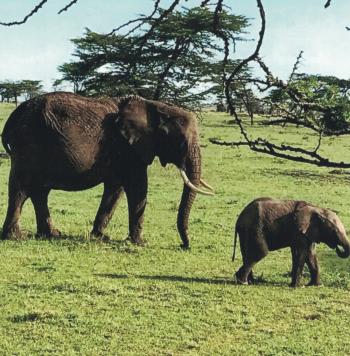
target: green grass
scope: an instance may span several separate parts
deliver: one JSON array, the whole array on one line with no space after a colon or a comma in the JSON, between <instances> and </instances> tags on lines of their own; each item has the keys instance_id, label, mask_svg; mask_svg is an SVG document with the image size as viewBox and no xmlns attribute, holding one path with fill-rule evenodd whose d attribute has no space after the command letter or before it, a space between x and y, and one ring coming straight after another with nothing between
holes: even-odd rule
<instances>
[{"instance_id":1,"label":"green grass","mask_svg":"<svg viewBox=\"0 0 350 356\"><path fill-rule=\"evenodd\" d=\"M350 341L348 337L350 308L350 260L341 260L325 246L318 247L323 287L289 289L291 260L289 249L272 253L255 268L261 283L249 287L236 285L231 277L240 264L240 256L235 263L231 263L232 245L232 228L239 212L251 200L260 196L302 199L337 210L346 227L350 225L350 212L348 206L350 191L349 177L343 172L280 160L252 152L245 148L218 147L210 144L207 138L239 139L239 132L226 115L207 113L201 126L203 153L203 177L216 188L216 196L212 198L198 196L192 212L190 226L192 249L186 252L179 249L180 241L176 231L176 212L182 187L178 172L174 167L162 168L157 161L149 169L149 191L144 230L149 246L140 248L123 243L127 233L127 219L125 198L120 205L108 228L112 241L107 244L89 241L89 233L101 196L101 187L76 193L54 191L50 196L50 206L55 224L68 237L53 241L37 240L32 236L35 231L33 208L29 202L25 205L21 226L28 234L28 239L20 242L7 241L0 244L0 349L3 354L114 354L157 355L342 355L350 353ZM270 128L268 133L258 124L249 129L255 135L266 135L280 141L311 146L317 139L298 129ZM350 139L343 138L327 139L322 150L335 159L350 161ZM3 220L6 207L9 160L0 159L0 215ZM0 127L12 108L6 105L0 107Z\"/></svg>"}]
</instances>

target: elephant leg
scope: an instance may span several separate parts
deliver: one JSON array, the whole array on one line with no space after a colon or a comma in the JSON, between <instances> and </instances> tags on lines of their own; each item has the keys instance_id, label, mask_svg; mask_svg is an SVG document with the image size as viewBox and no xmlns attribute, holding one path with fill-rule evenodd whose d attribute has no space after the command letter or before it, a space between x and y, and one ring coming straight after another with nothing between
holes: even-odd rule
<instances>
[{"instance_id":1,"label":"elephant leg","mask_svg":"<svg viewBox=\"0 0 350 356\"><path fill-rule=\"evenodd\" d=\"M48 199L49 189L45 189L41 188L42 189L37 189L33 190L30 194L30 198L33 204L35 211L37 226L37 235L47 237L60 237L60 232L56 229L53 226L48 206Z\"/></svg>"},{"instance_id":2,"label":"elephant leg","mask_svg":"<svg viewBox=\"0 0 350 356\"><path fill-rule=\"evenodd\" d=\"M104 230L107 226L112 217L115 210L118 202L122 195L123 189L120 184L114 184L104 183L104 190L101 202L94 221L93 228L91 234L99 238L108 239L108 237L103 234Z\"/></svg>"},{"instance_id":3,"label":"elephant leg","mask_svg":"<svg viewBox=\"0 0 350 356\"><path fill-rule=\"evenodd\" d=\"M307 256L307 252L308 250L306 246L300 246L302 245L298 246L293 246L291 247L292 251L292 278L291 287L296 287L299 285L301 276L303 269Z\"/></svg>"},{"instance_id":4,"label":"elephant leg","mask_svg":"<svg viewBox=\"0 0 350 356\"><path fill-rule=\"evenodd\" d=\"M21 213L23 205L28 197L28 194L19 181L13 171L11 171L9 179L8 198L8 207L1 238L4 239L21 239L22 236L19 224L19 220Z\"/></svg>"},{"instance_id":5,"label":"elephant leg","mask_svg":"<svg viewBox=\"0 0 350 356\"><path fill-rule=\"evenodd\" d=\"M142 237L142 228L147 200L147 190L148 186L147 173L147 166L137 169L133 170L132 174L129 177L123 184L127 199L128 203L129 223L129 239L134 243L140 245L144 245L144 241Z\"/></svg>"},{"instance_id":6,"label":"elephant leg","mask_svg":"<svg viewBox=\"0 0 350 356\"><path fill-rule=\"evenodd\" d=\"M320 271L317 257L316 252L316 246L314 242L313 244L311 244L309 249L306 261L308 267L311 275L311 279L309 283L308 282L308 286L317 286L321 285L320 278Z\"/></svg>"}]
</instances>

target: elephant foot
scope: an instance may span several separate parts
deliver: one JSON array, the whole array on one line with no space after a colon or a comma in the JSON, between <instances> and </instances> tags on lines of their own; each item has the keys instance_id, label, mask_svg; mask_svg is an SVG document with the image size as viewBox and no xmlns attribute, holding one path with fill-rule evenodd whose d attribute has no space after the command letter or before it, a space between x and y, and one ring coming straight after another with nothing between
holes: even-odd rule
<instances>
[{"instance_id":1,"label":"elephant foot","mask_svg":"<svg viewBox=\"0 0 350 356\"><path fill-rule=\"evenodd\" d=\"M288 285L290 286L288 287L295 288L304 288L305 286L304 285L300 285L298 282L298 284L294 283L292 283Z\"/></svg>"},{"instance_id":2,"label":"elephant foot","mask_svg":"<svg viewBox=\"0 0 350 356\"><path fill-rule=\"evenodd\" d=\"M58 238L62 236L61 232L57 229L53 229L49 231L38 231L36 234L36 238L42 239L43 238L50 239L54 238Z\"/></svg>"},{"instance_id":3,"label":"elephant foot","mask_svg":"<svg viewBox=\"0 0 350 356\"><path fill-rule=\"evenodd\" d=\"M236 280L237 284L242 285L248 285L248 281L246 279L245 281L241 279L239 275L238 276L238 272L236 273L235 273L234 277Z\"/></svg>"},{"instance_id":4,"label":"elephant foot","mask_svg":"<svg viewBox=\"0 0 350 356\"><path fill-rule=\"evenodd\" d=\"M146 240L140 237L136 238L132 238L131 236L128 236L125 241L128 242L129 242L135 245L142 247L146 246L147 242Z\"/></svg>"},{"instance_id":5,"label":"elephant foot","mask_svg":"<svg viewBox=\"0 0 350 356\"><path fill-rule=\"evenodd\" d=\"M182 241L182 244L180 245L181 249L186 250L188 250L190 247L189 239L187 235L186 233L186 235L182 235L180 236Z\"/></svg>"},{"instance_id":6,"label":"elephant foot","mask_svg":"<svg viewBox=\"0 0 350 356\"><path fill-rule=\"evenodd\" d=\"M25 239L25 237L23 233L21 231L18 225L16 225L8 229L3 229L3 231L1 235L1 239L4 240L21 240Z\"/></svg>"},{"instance_id":7,"label":"elephant foot","mask_svg":"<svg viewBox=\"0 0 350 356\"><path fill-rule=\"evenodd\" d=\"M324 285L319 281L310 281L306 286L310 287L309 286L321 287Z\"/></svg>"},{"instance_id":8,"label":"elephant foot","mask_svg":"<svg viewBox=\"0 0 350 356\"><path fill-rule=\"evenodd\" d=\"M251 277L248 278L248 283L249 285L253 284L257 283L256 282L255 278Z\"/></svg>"},{"instance_id":9,"label":"elephant foot","mask_svg":"<svg viewBox=\"0 0 350 356\"><path fill-rule=\"evenodd\" d=\"M110 242L111 240L109 236L104 234L100 232L92 232L90 235L91 240L97 241L101 242L106 243Z\"/></svg>"}]
</instances>

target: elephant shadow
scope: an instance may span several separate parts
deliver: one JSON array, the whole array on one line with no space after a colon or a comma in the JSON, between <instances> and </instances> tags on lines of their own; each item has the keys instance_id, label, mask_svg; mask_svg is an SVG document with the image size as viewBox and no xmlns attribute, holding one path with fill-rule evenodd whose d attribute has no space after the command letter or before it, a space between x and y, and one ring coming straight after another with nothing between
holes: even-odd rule
<instances>
[{"instance_id":1,"label":"elephant shadow","mask_svg":"<svg viewBox=\"0 0 350 356\"><path fill-rule=\"evenodd\" d=\"M242 285L229 277L214 277L210 278L202 277L191 277L176 275L138 275L128 274L106 273L99 273L94 275L97 277L120 280L122 279L135 278L142 280L154 281L173 282L196 284L224 285L239 286L243 288L260 287L278 287L289 288L289 284L288 281L277 281L265 279L262 275L256 276L253 284L249 286ZM326 286L333 288L340 289L344 289L348 290L348 288L340 285L337 283L327 283ZM290 277L290 272L282 273L282 277Z\"/></svg>"},{"instance_id":2,"label":"elephant shadow","mask_svg":"<svg viewBox=\"0 0 350 356\"><path fill-rule=\"evenodd\" d=\"M131 277L143 280L156 281L173 282L202 284L221 285L225 285L242 286L230 277L215 277L211 278L201 277L191 277L176 275L132 275ZM258 277L254 285L279 286L285 286L285 283L265 280L261 277ZM96 276L104 278L117 279L126 279L130 277L125 274L104 273L96 274ZM241 287L246 287L245 285Z\"/></svg>"},{"instance_id":3,"label":"elephant shadow","mask_svg":"<svg viewBox=\"0 0 350 356\"><path fill-rule=\"evenodd\" d=\"M235 282L229 278L217 277L212 278L196 277L188 277L176 275L130 275L134 278L143 280L158 281L175 282L194 283L198 283L211 284L220 285L235 284ZM125 274L104 273L96 274L96 276L104 278L117 279L125 279L130 277Z\"/></svg>"},{"instance_id":4,"label":"elephant shadow","mask_svg":"<svg viewBox=\"0 0 350 356\"><path fill-rule=\"evenodd\" d=\"M125 238L117 240L108 238L95 238L90 236L74 235L69 235L63 234L57 238L49 238L53 243L55 242L59 243L62 241L76 245L93 244L100 245L104 245L108 248L116 251L119 253L138 253L138 246L131 243L129 239ZM36 237L40 239L42 237Z\"/></svg>"},{"instance_id":5,"label":"elephant shadow","mask_svg":"<svg viewBox=\"0 0 350 356\"><path fill-rule=\"evenodd\" d=\"M94 238L90 236L86 236L79 234L66 234L62 233L56 237L48 237L35 234L29 231L23 230L21 239L13 240L11 241L28 241L33 240L44 241L48 241L53 244L64 244L75 246L90 244L98 244L105 245L109 248L113 249L119 252L136 253L138 249L136 245L131 244L129 240L125 238L118 240L113 239ZM0 228L0 237L2 234L2 228ZM6 240L0 240L1 242Z\"/></svg>"},{"instance_id":6,"label":"elephant shadow","mask_svg":"<svg viewBox=\"0 0 350 356\"><path fill-rule=\"evenodd\" d=\"M149 280L171 282L194 283L220 285L234 284L234 281L232 279L220 277L209 278L203 277L189 277L177 275L139 275L138 278L145 280Z\"/></svg>"}]
</instances>

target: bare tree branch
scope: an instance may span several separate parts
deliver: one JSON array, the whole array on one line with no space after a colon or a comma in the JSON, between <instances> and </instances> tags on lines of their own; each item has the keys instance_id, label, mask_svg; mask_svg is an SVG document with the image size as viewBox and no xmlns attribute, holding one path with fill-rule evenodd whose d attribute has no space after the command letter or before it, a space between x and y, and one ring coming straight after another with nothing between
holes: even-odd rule
<instances>
[{"instance_id":1,"label":"bare tree branch","mask_svg":"<svg viewBox=\"0 0 350 356\"><path fill-rule=\"evenodd\" d=\"M245 66L250 62L254 60L258 57L260 49L262 44L265 31L265 23L266 25L265 16L265 12L261 0L257 0L257 5L259 9L261 20L261 27L259 33L259 38L256 47L254 51L250 56L243 60L238 64L230 75L225 81L225 95L226 99L229 109L230 113L234 115L236 121L240 128L241 133L249 144L250 140L236 111L230 91L230 87L233 80L242 69ZM227 63L228 52L225 52L225 58L224 63Z\"/></svg>"},{"instance_id":2,"label":"bare tree branch","mask_svg":"<svg viewBox=\"0 0 350 356\"><path fill-rule=\"evenodd\" d=\"M317 153L320 147L323 134L325 134L324 130L313 125L307 121L299 120L293 116L282 119L284 124L287 122L292 124L301 125L310 128L319 134L317 145L314 150L308 150L301 148L283 144L279 145L274 144L265 139L259 138L254 140L249 137L240 118L237 113L230 89L232 81L237 80L239 72L250 62L254 61L258 63L260 67L266 75L266 80L253 80L257 83L266 86L261 90L266 90L272 87L283 89L302 110L316 110L322 112L326 112L327 108L314 102L305 101L302 94L295 89L290 87L288 82L286 83L273 76L273 74L259 56L259 52L263 42L266 24L264 8L261 0L257 0L261 21L261 27L259 33L259 38L255 49L253 53L245 59L240 62L225 81L225 95L229 109L239 127L244 140L243 142L228 142L210 138L210 142L218 145L235 146L245 145L254 151L285 159L321 166L345 168L350 168L350 163L338 162L332 161L322 156ZM300 63L302 51L298 56L290 76L291 81ZM225 58L224 62L227 62L228 53L225 53ZM340 134L345 134L343 129Z\"/></svg>"},{"instance_id":3,"label":"bare tree branch","mask_svg":"<svg viewBox=\"0 0 350 356\"><path fill-rule=\"evenodd\" d=\"M302 49L299 53L299 54L294 65L288 81L290 82L293 78L298 69L299 68L303 53L303 51Z\"/></svg>"},{"instance_id":4,"label":"bare tree branch","mask_svg":"<svg viewBox=\"0 0 350 356\"><path fill-rule=\"evenodd\" d=\"M286 83L276 77L274 77L272 73L267 66L260 57L256 57L256 60L259 64L261 68L265 73L267 78L266 84L270 87L276 87L284 90L291 98L294 102L298 104L302 108L306 110L313 110L325 113L329 109L314 102L305 101L302 94L298 92L295 88L292 88Z\"/></svg>"},{"instance_id":5,"label":"bare tree branch","mask_svg":"<svg viewBox=\"0 0 350 356\"><path fill-rule=\"evenodd\" d=\"M209 141L214 144L218 145L235 147L233 146L244 146L248 145L251 150L257 152L268 154L279 158L286 159L299 162L311 164L318 166L340 168L350 168L350 163L338 162L332 161L317 154L317 149L312 151L304 149L286 145L282 145L278 146L260 138L249 143L245 141L233 142L223 141L213 138L209 139ZM297 156L289 154L288 152L298 153L304 156Z\"/></svg>"},{"instance_id":6,"label":"bare tree branch","mask_svg":"<svg viewBox=\"0 0 350 356\"><path fill-rule=\"evenodd\" d=\"M139 18L132 20L129 21L123 24L116 28L115 28L107 34L107 36L111 35L116 32L117 32L123 28L124 28L134 23L139 22L141 22L133 28L125 35L123 36L126 37L130 35L130 34L134 32L144 24L146 20L151 20L159 9L159 5L161 0L155 0L155 3L154 8L152 12L149 16L142 16Z\"/></svg>"},{"instance_id":7,"label":"bare tree branch","mask_svg":"<svg viewBox=\"0 0 350 356\"><path fill-rule=\"evenodd\" d=\"M323 136L321 130L319 133L319 138L317 146L316 146L314 151L315 153L317 152L321 145L322 138Z\"/></svg>"},{"instance_id":8,"label":"bare tree branch","mask_svg":"<svg viewBox=\"0 0 350 356\"><path fill-rule=\"evenodd\" d=\"M350 129L338 130L328 130L323 128L323 129L315 126L308 122L300 120L296 118L292 117L284 116L283 118L271 120L265 120L261 122L261 124L266 125L282 125L291 124L293 125L305 127L314 131L318 133L322 132L325 136L336 136L349 135L350 133Z\"/></svg>"},{"instance_id":9,"label":"bare tree branch","mask_svg":"<svg viewBox=\"0 0 350 356\"><path fill-rule=\"evenodd\" d=\"M331 1L333 0L327 0L326 5L325 3L324 7L327 8L331 5Z\"/></svg>"},{"instance_id":10,"label":"bare tree branch","mask_svg":"<svg viewBox=\"0 0 350 356\"><path fill-rule=\"evenodd\" d=\"M159 76L158 82L154 94L153 99L155 100L159 100L161 94L161 90L163 87L165 79L167 76L170 70L174 65L179 57L188 47L189 43L187 39L185 38L178 38L175 43L175 46L170 57L170 59L168 63L163 71Z\"/></svg>"},{"instance_id":11,"label":"bare tree branch","mask_svg":"<svg viewBox=\"0 0 350 356\"><path fill-rule=\"evenodd\" d=\"M35 6L35 8L20 21L4 22L0 22L0 25L5 26L11 26L24 24L27 20L40 10L48 1L49 0L42 0L39 4Z\"/></svg>"},{"instance_id":12,"label":"bare tree branch","mask_svg":"<svg viewBox=\"0 0 350 356\"><path fill-rule=\"evenodd\" d=\"M203 7L209 4L210 0L203 0L200 6Z\"/></svg>"},{"instance_id":13,"label":"bare tree branch","mask_svg":"<svg viewBox=\"0 0 350 356\"><path fill-rule=\"evenodd\" d=\"M180 2L182 0L174 0L172 4L169 7L169 8L164 11L158 18L154 20L154 22L150 28L145 34L145 35L141 37L140 49L141 51L144 45L152 34L153 34L154 30L163 20L167 18L167 16L171 14L175 8Z\"/></svg>"},{"instance_id":14,"label":"bare tree branch","mask_svg":"<svg viewBox=\"0 0 350 356\"><path fill-rule=\"evenodd\" d=\"M60 14L65 11L66 11L80 0L72 0L72 1L65 6L65 7L60 10L59 10L58 14Z\"/></svg>"}]
</instances>

